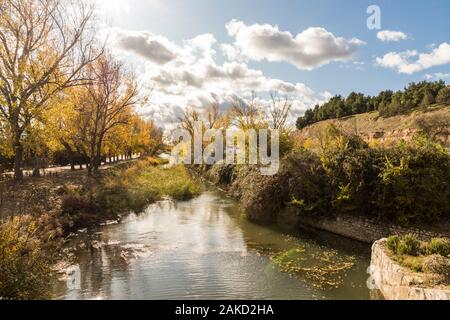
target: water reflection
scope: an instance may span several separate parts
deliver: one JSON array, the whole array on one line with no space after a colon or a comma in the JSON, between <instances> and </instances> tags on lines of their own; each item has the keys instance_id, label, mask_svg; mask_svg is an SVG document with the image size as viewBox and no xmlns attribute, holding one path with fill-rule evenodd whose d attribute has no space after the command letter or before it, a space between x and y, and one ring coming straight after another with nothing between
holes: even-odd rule
<instances>
[{"instance_id":1,"label":"water reflection","mask_svg":"<svg viewBox=\"0 0 450 320\"><path fill-rule=\"evenodd\" d=\"M79 289L67 287L65 282L56 282L55 295L62 299L348 299L370 299L370 293L366 286L367 275L366 271L369 264L369 247L351 241L311 231L290 231L281 227L268 227L250 223L242 215L236 204L218 192L210 191L197 198L187 202L174 202L167 200L153 205L140 215L131 215L120 224L105 226L100 230L82 233L71 244L75 262L79 267L81 277ZM270 258L274 255L300 246L307 251L305 257L333 249L341 256L351 254L354 259L354 266L343 275L343 282L337 289L320 288L307 277L283 272Z\"/></svg>"}]
</instances>

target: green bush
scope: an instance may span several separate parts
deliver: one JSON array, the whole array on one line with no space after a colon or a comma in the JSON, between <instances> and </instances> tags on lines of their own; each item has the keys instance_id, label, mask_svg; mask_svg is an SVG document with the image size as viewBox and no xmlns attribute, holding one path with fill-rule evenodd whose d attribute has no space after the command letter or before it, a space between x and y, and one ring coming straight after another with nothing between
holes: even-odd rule
<instances>
[{"instance_id":1,"label":"green bush","mask_svg":"<svg viewBox=\"0 0 450 320\"><path fill-rule=\"evenodd\" d=\"M449 240L437 238L433 239L429 242L421 242L413 235L407 235L405 236L392 236L387 239L387 246L389 250L395 254L394 259L396 261L402 265L416 272L421 272L438 274L444 276L446 281L450 280L450 255L450 242Z\"/></svg>"},{"instance_id":2,"label":"green bush","mask_svg":"<svg viewBox=\"0 0 450 320\"><path fill-rule=\"evenodd\" d=\"M378 150L370 149L351 150L351 149L332 154L328 163L324 163L331 184L333 209L338 213L357 213L362 211L369 215L376 214L377 197L376 192L379 185L378 174L383 165L383 155Z\"/></svg>"},{"instance_id":3,"label":"green bush","mask_svg":"<svg viewBox=\"0 0 450 320\"><path fill-rule=\"evenodd\" d=\"M417 237L411 234L409 234L401 238L397 248L397 254L403 255L418 256L421 252L421 243L417 238Z\"/></svg>"},{"instance_id":4,"label":"green bush","mask_svg":"<svg viewBox=\"0 0 450 320\"><path fill-rule=\"evenodd\" d=\"M36 222L29 217L19 217L1 223L0 228L0 299L27 300L31 300L46 299L50 297L48 289L51 273L48 261L42 252L42 245L37 235L38 226Z\"/></svg>"},{"instance_id":5,"label":"green bush","mask_svg":"<svg viewBox=\"0 0 450 320\"><path fill-rule=\"evenodd\" d=\"M397 254L398 250L398 247L400 242L400 238L397 236L392 236L387 239L387 245L388 249L392 251L393 253Z\"/></svg>"},{"instance_id":6,"label":"green bush","mask_svg":"<svg viewBox=\"0 0 450 320\"><path fill-rule=\"evenodd\" d=\"M404 224L415 223L426 223L450 219L450 157L446 150L440 146L421 137L417 137L412 143L403 145L386 153L384 167L379 173L380 180L378 184L377 195L378 210L390 219Z\"/></svg>"},{"instance_id":7,"label":"green bush","mask_svg":"<svg viewBox=\"0 0 450 320\"><path fill-rule=\"evenodd\" d=\"M449 87L445 87L440 90L436 98L437 102L439 103L446 104L450 104L450 91Z\"/></svg>"},{"instance_id":8,"label":"green bush","mask_svg":"<svg viewBox=\"0 0 450 320\"><path fill-rule=\"evenodd\" d=\"M95 194L95 203L100 212L106 214L117 214L127 210L130 206L131 201L130 197L130 193L127 187L120 182L115 181L102 186L101 186Z\"/></svg>"},{"instance_id":9,"label":"green bush","mask_svg":"<svg viewBox=\"0 0 450 320\"><path fill-rule=\"evenodd\" d=\"M388 148L372 148L353 135L347 135L335 127L328 127L328 134L321 143L322 151L321 156L305 150L294 150L282 160L278 174L273 177L252 176L251 172L240 174L236 167L214 166L209 172L215 182L231 185L233 193L248 203L251 210L257 215L265 216L264 211L271 210L270 217L275 214L287 204L295 207L300 214L336 215L343 214L362 215L369 218L402 225L421 224L432 224L438 221L450 221L450 157L446 150L439 145L423 137L416 137L413 141Z\"/></svg>"},{"instance_id":10,"label":"green bush","mask_svg":"<svg viewBox=\"0 0 450 320\"><path fill-rule=\"evenodd\" d=\"M287 158L285 166L281 169L286 173L280 175L280 185L288 187L289 196L289 205L296 208L298 214L315 215L313 214L326 215L331 211L330 204L330 189L327 175L322 165L319 157L308 151L302 150L294 153ZM275 189L274 196L275 199L282 197Z\"/></svg>"},{"instance_id":11,"label":"green bush","mask_svg":"<svg viewBox=\"0 0 450 320\"><path fill-rule=\"evenodd\" d=\"M446 239L438 238L434 238L427 244L426 249L426 253L429 255L440 255L444 257L450 257L450 241Z\"/></svg>"},{"instance_id":12,"label":"green bush","mask_svg":"<svg viewBox=\"0 0 450 320\"><path fill-rule=\"evenodd\" d=\"M92 212L96 210L93 204L87 196L83 195L79 192L71 191L70 193L66 194L63 198L62 208L62 212L66 214L73 215L81 211L86 212Z\"/></svg>"},{"instance_id":13,"label":"green bush","mask_svg":"<svg viewBox=\"0 0 450 320\"><path fill-rule=\"evenodd\" d=\"M429 141L422 137L418 137L414 141L391 148L350 148L325 150L322 157L323 166L327 174L331 192L329 196L335 213L363 214L368 217L403 224L431 223L442 220L446 221L450 220L450 157L446 150L437 144Z\"/></svg>"},{"instance_id":14,"label":"green bush","mask_svg":"<svg viewBox=\"0 0 450 320\"><path fill-rule=\"evenodd\" d=\"M416 256L420 255L422 251L421 248L421 243L416 236L412 235L413 234L409 234L401 237L396 236L392 236L388 238L387 243L388 248L394 253L398 255L403 255Z\"/></svg>"},{"instance_id":15,"label":"green bush","mask_svg":"<svg viewBox=\"0 0 450 320\"><path fill-rule=\"evenodd\" d=\"M282 157L288 154L293 150L294 146L294 142L289 132L281 132L280 136L279 137L279 153L281 157Z\"/></svg>"}]
</instances>

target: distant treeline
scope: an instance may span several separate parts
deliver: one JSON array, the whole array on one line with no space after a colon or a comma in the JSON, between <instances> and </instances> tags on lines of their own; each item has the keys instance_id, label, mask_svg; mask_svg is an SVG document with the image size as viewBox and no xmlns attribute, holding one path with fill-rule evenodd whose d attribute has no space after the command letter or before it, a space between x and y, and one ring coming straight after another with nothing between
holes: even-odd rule
<instances>
[{"instance_id":1,"label":"distant treeline","mask_svg":"<svg viewBox=\"0 0 450 320\"><path fill-rule=\"evenodd\" d=\"M339 95L335 96L322 105L317 105L312 109L307 110L304 116L297 119L297 128L302 129L310 125L324 120L341 118L343 117L375 111L379 111L381 117L388 117L406 113L415 108L421 106L426 107L436 103L446 104L450 104L450 87L446 85L444 81L438 81L434 82L422 81L423 82L409 84L403 91L394 92L390 90L382 91L376 96L367 96L361 93L352 92L346 99Z\"/></svg>"}]
</instances>

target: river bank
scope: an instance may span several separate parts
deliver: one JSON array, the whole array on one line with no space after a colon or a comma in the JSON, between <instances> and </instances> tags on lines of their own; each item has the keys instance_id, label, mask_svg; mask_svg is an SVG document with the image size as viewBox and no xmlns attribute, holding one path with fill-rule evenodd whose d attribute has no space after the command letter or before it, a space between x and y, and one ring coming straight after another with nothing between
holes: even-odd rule
<instances>
[{"instance_id":1,"label":"river bank","mask_svg":"<svg viewBox=\"0 0 450 320\"><path fill-rule=\"evenodd\" d=\"M302 149L290 153L281 160L279 172L273 176L261 176L258 167L242 165L238 166L232 165L197 166L190 169L217 186L227 191L229 195L240 202L248 219L253 221L273 223L278 220L287 218L294 224L316 228L367 243L392 235L402 235L412 233L425 240L437 237L450 238L450 197L448 185L450 178L450 157L445 148L424 138L418 137L411 142L400 144L394 147L370 147L357 137L338 135L321 154ZM340 144L340 148L332 147Z\"/></svg>"},{"instance_id":2,"label":"river bank","mask_svg":"<svg viewBox=\"0 0 450 320\"><path fill-rule=\"evenodd\" d=\"M85 172L70 172L50 177L25 179L19 186L12 182L6 185L2 193L2 208L3 218L0 224L0 297L7 299L44 299L49 297L47 285L52 273L51 266L58 262L67 258L63 248L74 234L89 228L116 223L125 218L132 212L139 213L149 205L168 196L172 198L185 200L194 197L200 193L202 187L192 179L184 167L162 168L160 159L146 158L134 162L122 163L101 171L99 175L88 177Z\"/></svg>"},{"instance_id":3,"label":"river bank","mask_svg":"<svg viewBox=\"0 0 450 320\"><path fill-rule=\"evenodd\" d=\"M183 167L162 168L165 160L148 157L134 161L123 162L103 168L98 175L88 176L85 170L62 172L58 174L37 178L28 178L19 184L12 181L4 181L0 187L0 218L28 215L38 217L45 215L51 216L58 220L54 222L60 228L59 232L66 235L81 228L90 227L103 223L109 220L116 220L132 211L138 212L142 210L149 204L159 200L166 195L178 199L188 199L198 194L201 188L193 182Z\"/></svg>"}]
</instances>

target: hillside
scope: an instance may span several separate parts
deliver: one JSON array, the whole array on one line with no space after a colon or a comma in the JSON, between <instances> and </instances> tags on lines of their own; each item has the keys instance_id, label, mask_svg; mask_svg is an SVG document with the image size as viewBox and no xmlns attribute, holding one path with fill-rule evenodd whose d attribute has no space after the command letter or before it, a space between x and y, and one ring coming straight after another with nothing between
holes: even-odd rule
<instances>
[{"instance_id":1,"label":"hillside","mask_svg":"<svg viewBox=\"0 0 450 320\"><path fill-rule=\"evenodd\" d=\"M338 119L327 120L316 123L305 128L297 133L299 139L304 140L316 140L320 138L323 131L328 125L333 124L342 129L346 132L358 134L370 143L390 144L402 140L410 140L417 132L423 132L436 137L443 142L446 146L450 148L450 106L438 105L434 105L424 110L418 109L406 115L402 115L385 118L379 116L378 112L365 113Z\"/></svg>"}]
</instances>

